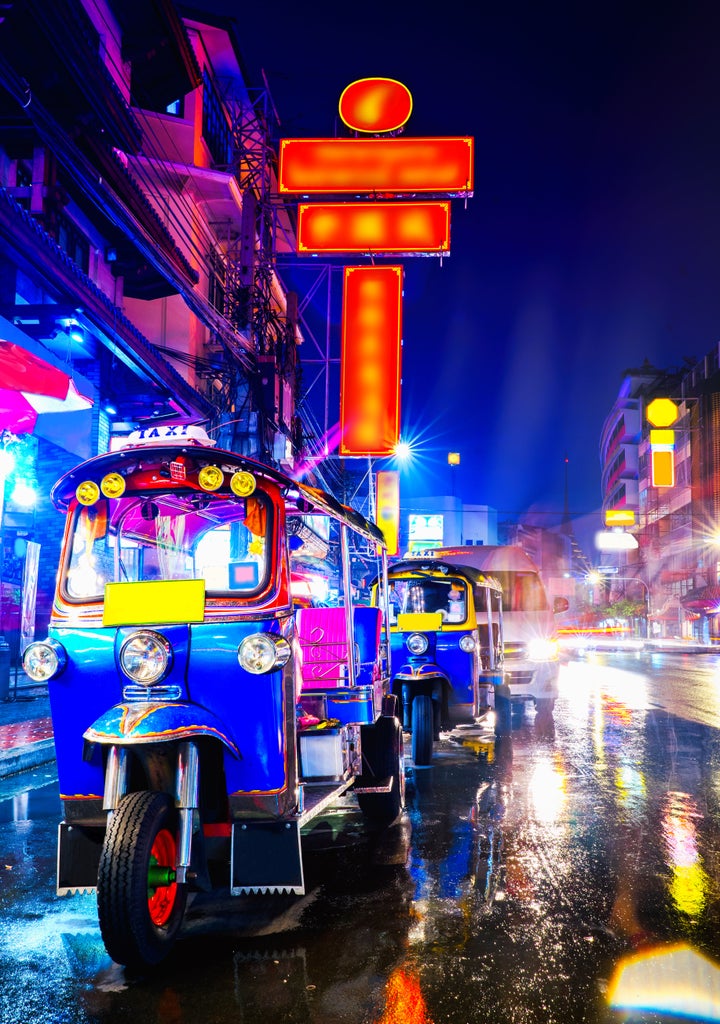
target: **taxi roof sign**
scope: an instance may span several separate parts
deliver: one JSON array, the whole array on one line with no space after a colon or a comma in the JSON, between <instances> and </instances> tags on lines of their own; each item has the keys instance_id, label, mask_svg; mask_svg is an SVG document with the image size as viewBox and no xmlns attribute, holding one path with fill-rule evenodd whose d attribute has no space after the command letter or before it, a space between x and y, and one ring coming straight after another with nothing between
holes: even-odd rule
<instances>
[{"instance_id":1,"label":"taxi roof sign","mask_svg":"<svg viewBox=\"0 0 720 1024\"><path fill-rule=\"evenodd\" d=\"M679 412L677 404L668 398L656 398L647 405L646 412L646 416L648 421L652 426L661 428L670 426L678 420Z\"/></svg>"},{"instance_id":2,"label":"taxi roof sign","mask_svg":"<svg viewBox=\"0 0 720 1024\"><path fill-rule=\"evenodd\" d=\"M189 424L159 424L142 428L132 432L123 439L121 447L129 447L151 445L159 445L177 443L186 443L210 447L216 445L216 441L210 438L206 431L200 426Z\"/></svg>"}]
</instances>

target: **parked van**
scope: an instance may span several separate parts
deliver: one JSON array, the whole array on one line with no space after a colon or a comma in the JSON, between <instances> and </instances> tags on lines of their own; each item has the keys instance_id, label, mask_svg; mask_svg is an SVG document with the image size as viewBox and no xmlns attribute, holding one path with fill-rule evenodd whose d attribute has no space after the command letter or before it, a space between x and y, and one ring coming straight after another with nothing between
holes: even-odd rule
<instances>
[{"instance_id":1,"label":"parked van","mask_svg":"<svg viewBox=\"0 0 720 1024\"><path fill-rule=\"evenodd\" d=\"M428 553L446 562L469 565L491 575L499 581L503 589L504 674L513 704L532 700L537 704L543 701L554 701L557 696L559 665L555 615L568 609L567 598L558 597L550 603L537 566L520 546L491 546L479 545L436 548Z\"/></svg>"}]
</instances>

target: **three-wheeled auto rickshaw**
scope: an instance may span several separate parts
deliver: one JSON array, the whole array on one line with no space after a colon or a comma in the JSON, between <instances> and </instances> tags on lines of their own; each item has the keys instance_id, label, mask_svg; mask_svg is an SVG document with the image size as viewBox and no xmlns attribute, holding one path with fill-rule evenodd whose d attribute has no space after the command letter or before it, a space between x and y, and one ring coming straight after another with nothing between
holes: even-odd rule
<instances>
[{"instance_id":1,"label":"three-wheeled auto rickshaw","mask_svg":"<svg viewBox=\"0 0 720 1024\"><path fill-rule=\"evenodd\" d=\"M101 936L112 959L129 966L153 965L166 957L180 929L188 893L228 889L231 894L304 893L303 838L317 817L342 795L355 792L361 813L381 827L397 818L404 801L403 739L382 643L383 608L354 604L351 571L354 541L374 557L382 581L388 569L382 535L374 524L328 495L241 455L216 449L199 427L167 427L137 431L123 449L92 458L64 476L52 490L53 503L68 515L48 638L27 647L23 665L32 680L48 682L64 818L59 828L57 892L96 889ZM335 607L293 600L294 560L311 548L316 563L330 566Z\"/></svg>"},{"instance_id":2,"label":"three-wheeled auto rickshaw","mask_svg":"<svg viewBox=\"0 0 720 1024\"><path fill-rule=\"evenodd\" d=\"M434 744L442 731L474 722L484 710L493 706L496 691L502 684L503 645L502 630L502 591L498 581L470 567L448 564L436 559L410 558L393 563L388 570L388 593L391 657L391 689L401 702L403 728L411 733L413 762L418 766L431 763Z\"/></svg>"}]
</instances>

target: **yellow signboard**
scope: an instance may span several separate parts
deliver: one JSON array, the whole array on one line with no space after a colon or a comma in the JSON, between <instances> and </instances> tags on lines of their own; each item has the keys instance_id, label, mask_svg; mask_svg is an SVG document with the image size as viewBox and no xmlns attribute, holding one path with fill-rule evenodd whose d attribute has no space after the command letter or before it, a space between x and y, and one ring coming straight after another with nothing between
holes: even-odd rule
<instances>
[{"instance_id":1,"label":"yellow signboard","mask_svg":"<svg viewBox=\"0 0 720 1024\"><path fill-rule=\"evenodd\" d=\"M675 483L674 462L674 451L660 448L651 450L651 482L654 487L673 487Z\"/></svg>"},{"instance_id":2,"label":"yellow signboard","mask_svg":"<svg viewBox=\"0 0 720 1024\"><path fill-rule=\"evenodd\" d=\"M200 622L204 621L205 579L106 583L103 622L104 626L132 625L155 625L190 622Z\"/></svg>"},{"instance_id":3,"label":"yellow signboard","mask_svg":"<svg viewBox=\"0 0 720 1024\"><path fill-rule=\"evenodd\" d=\"M679 413L677 404L668 398L656 398L648 404L646 411L646 416L649 423L653 426L662 428L671 426L678 419Z\"/></svg>"},{"instance_id":4,"label":"yellow signboard","mask_svg":"<svg viewBox=\"0 0 720 1024\"><path fill-rule=\"evenodd\" d=\"M394 555L398 553L399 547L399 473L395 471L378 471L376 481L376 522L382 531L386 542L388 555Z\"/></svg>"},{"instance_id":5,"label":"yellow signboard","mask_svg":"<svg viewBox=\"0 0 720 1024\"><path fill-rule=\"evenodd\" d=\"M416 612L402 613L398 614L398 630L405 632L413 631L428 632L434 632L440 630L442 626L442 612Z\"/></svg>"},{"instance_id":6,"label":"yellow signboard","mask_svg":"<svg viewBox=\"0 0 720 1024\"><path fill-rule=\"evenodd\" d=\"M635 524L635 512L631 509L623 508L621 509L608 509L605 513L605 524L608 526L627 526Z\"/></svg>"}]
</instances>

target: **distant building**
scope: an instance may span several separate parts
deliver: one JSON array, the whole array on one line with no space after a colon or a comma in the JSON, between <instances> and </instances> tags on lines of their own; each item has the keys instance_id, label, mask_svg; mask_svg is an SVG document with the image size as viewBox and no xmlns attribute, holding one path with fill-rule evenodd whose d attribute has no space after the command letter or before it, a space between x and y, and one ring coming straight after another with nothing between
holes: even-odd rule
<instances>
[{"instance_id":1,"label":"distant building","mask_svg":"<svg viewBox=\"0 0 720 1024\"><path fill-rule=\"evenodd\" d=\"M668 371L646 366L625 375L617 399L605 423L600 445L604 509L628 507L636 513L636 525L627 528L637 542L637 547L624 552L606 553L603 562L617 568L618 583L607 582L610 598L620 591L623 577L628 587L640 580L649 598L651 633L666 636L692 636L705 640L720 634L720 547L717 542L720 526L720 346L715 346L704 358L690 368ZM674 425L674 485L656 488L652 482L650 441L646 410L649 403L656 397L667 397L676 403L679 415Z\"/></svg>"},{"instance_id":2,"label":"distant building","mask_svg":"<svg viewBox=\"0 0 720 1024\"><path fill-rule=\"evenodd\" d=\"M400 544L402 552L419 551L436 546L474 545L479 544L492 545L497 543L497 511L489 506L473 504L464 505L456 496L443 496L406 499L401 494L400 523Z\"/></svg>"}]
</instances>

